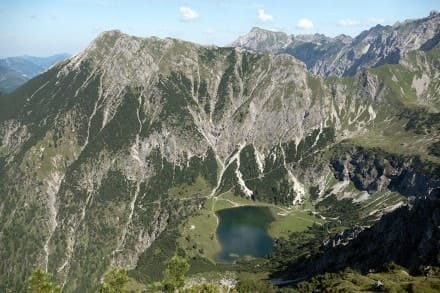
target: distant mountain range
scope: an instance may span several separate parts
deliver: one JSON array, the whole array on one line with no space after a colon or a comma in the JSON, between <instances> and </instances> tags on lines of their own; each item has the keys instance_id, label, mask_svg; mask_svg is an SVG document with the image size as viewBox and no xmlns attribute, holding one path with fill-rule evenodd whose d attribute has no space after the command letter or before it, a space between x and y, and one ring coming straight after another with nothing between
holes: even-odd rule
<instances>
[{"instance_id":1,"label":"distant mountain range","mask_svg":"<svg viewBox=\"0 0 440 293\"><path fill-rule=\"evenodd\" d=\"M0 91L7 92L11 92L30 79L48 68L54 64L69 57L71 55L63 53L64 54L58 54L47 57L23 56L5 58L0 60Z\"/></svg>"},{"instance_id":2,"label":"distant mountain range","mask_svg":"<svg viewBox=\"0 0 440 293\"><path fill-rule=\"evenodd\" d=\"M238 38L231 46L238 47L262 53L281 54L289 54L304 62L310 72L325 76L333 75L340 76L352 76L365 67L375 67L385 64L397 64L402 57L409 51L418 50L426 51L439 47L440 37L440 29L439 25L440 15L439 11L432 11L428 17L414 20L409 20L398 22L392 26L386 26L378 25L363 32L354 38L344 35L331 38L321 34L307 35L289 35L283 32L275 32L255 27L247 34Z\"/></svg>"}]
</instances>

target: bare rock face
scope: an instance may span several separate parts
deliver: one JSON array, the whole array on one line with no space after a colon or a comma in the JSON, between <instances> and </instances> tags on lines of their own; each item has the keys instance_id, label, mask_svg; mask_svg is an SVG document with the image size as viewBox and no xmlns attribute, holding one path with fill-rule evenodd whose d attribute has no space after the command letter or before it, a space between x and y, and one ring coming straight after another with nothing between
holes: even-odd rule
<instances>
[{"instance_id":1,"label":"bare rock face","mask_svg":"<svg viewBox=\"0 0 440 293\"><path fill-rule=\"evenodd\" d=\"M360 148L355 148L345 153L341 157L337 155L331 162L331 166L336 177L340 180L350 180L360 190L364 190L373 193L381 190L390 189L395 190L404 195L410 197L428 198L435 199L440 197L440 170L438 166L434 165L431 166L423 165L418 158L407 158L378 151L367 150Z\"/></svg>"},{"instance_id":2,"label":"bare rock face","mask_svg":"<svg viewBox=\"0 0 440 293\"><path fill-rule=\"evenodd\" d=\"M282 51L282 49L289 45L292 41L290 36L282 32L277 32L265 30L257 27L254 27L248 34L240 37L230 45L236 47L240 47L245 49L252 50L265 53L270 53L274 54Z\"/></svg>"},{"instance_id":3,"label":"bare rock face","mask_svg":"<svg viewBox=\"0 0 440 293\"><path fill-rule=\"evenodd\" d=\"M423 265L438 265L438 257L440 253L439 241L440 237L440 207L438 198L420 201L412 207L405 206L383 217L381 221L369 228L363 230L347 243L336 245L327 245L327 250L321 254L306 260L302 260L292 265L289 274L290 278L305 278L304 272L311 275L319 273L340 271L347 267L363 271L381 269L386 264L392 261L415 272ZM337 244L339 238L335 238Z\"/></svg>"},{"instance_id":4,"label":"bare rock face","mask_svg":"<svg viewBox=\"0 0 440 293\"><path fill-rule=\"evenodd\" d=\"M414 50L429 50L439 46L440 36L440 14L434 10L427 18L413 20L409 20L389 26L378 25L368 30L363 32L353 39L343 35L332 38L317 34L292 36L279 32L273 32L255 28L248 34L237 39L232 45L254 51L275 54L282 54L286 53L296 57L307 65L308 70L316 74L327 76L333 75L340 76L354 76L361 68L379 66L385 64L398 64L405 54Z\"/></svg>"}]
</instances>

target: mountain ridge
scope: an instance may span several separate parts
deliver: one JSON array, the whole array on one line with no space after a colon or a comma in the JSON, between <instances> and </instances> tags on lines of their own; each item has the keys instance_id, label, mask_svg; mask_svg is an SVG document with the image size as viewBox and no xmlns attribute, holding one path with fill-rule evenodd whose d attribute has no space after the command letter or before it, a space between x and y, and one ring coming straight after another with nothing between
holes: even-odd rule
<instances>
[{"instance_id":1,"label":"mountain ridge","mask_svg":"<svg viewBox=\"0 0 440 293\"><path fill-rule=\"evenodd\" d=\"M69 54L62 53L45 57L39 57L23 55L24 56L9 57L0 59L0 91L11 92L27 81L56 63L69 57Z\"/></svg>"},{"instance_id":2,"label":"mountain ridge","mask_svg":"<svg viewBox=\"0 0 440 293\"><path fill-rule=\"evenodd\" d=\"M227 194L299 209L309 204L326 218L338 218L346 224L355 221L376 222L381 215L399 207L409 197L437 196L439 182L433 180L430 189L419 188L425 183L411 178L407 161L382 154L384 149L402 153L423 166L439 165L440 158L427 149L439 140L437 112L440 106L440 99L435 93L439 85L438 50L416 51L404 56L400 64L387 64L374 68L364 68L352 77L345 78L317 76L309 72L303 62L286 54L274 55L251 52L237 48L206 47L174 39L145 38L131 37L116 30L100 34L85 50L50 68L0 100L0 197L0 256L5 261L0 264L0 289L23 289L23 282L33 266L41 266L54 275L66 291L93 290L110 266L128 267L134 274L141 275L144 269L140 264L152 257L162 257L157 266L164 265L166 254L150 250L151 246L187 218L205 209L208 201ZM411 194L400 194L388 180L401 175L405 184L412 188ZM355 218L337 208L345 199L354 210ZM201 180L207 187L203 193L194 186ZM356 155L347 145L364 146ZM198 257L207 259L201 252Z\"/></svg>"},{"instance_id":3,"label":"mountain ridge","mask_svg":"<svg viewBox=\"0 0 440 293\"><path fill-rule=\"evenodd\" d=\"M410 51L421 48L427 50L439 46L439 31L440 13L433 10L428 17L420 19L397 22L391 26L378 25L362 32L354 38L342 36L331 38L319 34L294 36L281 32L273 32L266 30L253 28L249 34L240 37L230 45L267 53L278 54L284 53L292 55L306 63L308 69L313 73L326 76L332 75L343 76L352 76L362 68L376 66L389 63L396 64L403 55Z\"/></svg>"}]
</instances>

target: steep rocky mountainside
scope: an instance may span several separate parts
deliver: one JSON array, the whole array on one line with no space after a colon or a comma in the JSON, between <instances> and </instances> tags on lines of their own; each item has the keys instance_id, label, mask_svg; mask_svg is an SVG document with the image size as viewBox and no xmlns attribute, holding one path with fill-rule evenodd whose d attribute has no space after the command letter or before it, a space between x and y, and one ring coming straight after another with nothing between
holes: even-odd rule
<instances>
[{"instance_id":1,"label":"steep rocky mountainside","mask_svg":"<svg viewBox=\"0 0 440 293\"><path fill-rule=\"evenodd\" d=\"M39 74L54 64L69 57L69 54L58 54L53 56L45 57L23 56L11 57L0 59L0 91L11 92L30 79Z\"/></svg>"},{"instance_id":2,"label":"steep rocky mountainside","mask_svg":"<svg viewBox=\"0 0 440 293\"><path fill-rule=\"evenodd\" d=\"M439 196L439 180L429 176L440 162L437 150L440 139L438 111L440 107L439 49L411 52L399 64L367 69L350 78L324 78L308 73L304 64L291 56L259 54L236 48L204 47L174 39L138 38L111 31L102 34L84 51L53 67L0 100L0 291L21 291L32 267L39 266L53 274L67 292L93 290L110 265L123 266L136 271L142 258L155 253L149 249L171 227L203 207L206 199L230 190L236 195L293 207L309 200L314 204L324 203L331 208L341 200L357 203L360 207L357 220L373 221L406 202L403 196L418 198ZM207 194L178 192L180 186L191 186L200 180L210 189Z\"/></svg>"},{"instance_id":3,"label":"steep rocky mountainside","mask_svg":"<svg viewBox=\"0 0 440 293\"><path fill-rule=\"evenodd\" d=\"M389 26L378 25L368 30L363 32L353 39L349 36L341 35L334 38L330 38L320 34L291 36L281 32L273 32L254 27L250 33L237 39L231 46L239 47L259 52L278 54L289 54L304 62L309 70L314 73L326 76L332 75L341 76L352 76L364 67L375 67L384 64L397 64L406 53L415 50L429 50L439 46L440 38L440 15L439 11L433 11L427 18L413 20L409 20Z\"/></svg>"},{"instance_id":4,"label":"steep rocky mountainside","mask_svg":"<svg viewBox=\"0 0 440 293\"><path fill-rule=\"evenodd\" d=\"M440 208L438 196L437 198L416 202L414 206L410 205L402 207L391 213L384 216L380 222L358 234L355 238L346 244L338 245L330 248L315 256L308 258L303 258L291 265L285 272L288 278L297 279L307 278L316 274L341 271L348 267L365 272L378 270L384 267L387 263L394 262L409 269L413 273L418 271L423 266L440 264Z\"/></svg>"}]
</instances>

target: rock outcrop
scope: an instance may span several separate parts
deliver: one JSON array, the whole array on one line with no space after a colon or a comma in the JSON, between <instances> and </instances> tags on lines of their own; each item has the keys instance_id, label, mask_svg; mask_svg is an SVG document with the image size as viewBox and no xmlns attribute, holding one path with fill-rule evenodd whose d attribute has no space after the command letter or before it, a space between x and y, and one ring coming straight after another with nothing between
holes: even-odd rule
<instances>
[{"instance_id":1,"label":"rock outcrop","mask_svg":"<svg viewBox=\"0 0 440 293\"><path fill-rule=\"evenodd\" d=\"M342 245L328 246L324 252L308 259L303 259L292 265L288 274L290 278L306 278L316 274L321 274L325 272L337 272L348 267L365 272L372 270L380 270L387 263L394 262L415 272L423 265L440 265L440 203L438 197L419 201L413 206L404 206L385 216L376 224L369 228L362 231L352 240L348 244Z\"/></svg>"},{"instance_id":2,"label":"rock outcrop","mask_svg":"<svg viewBox=\"0 0 440 293\"><path fill-rule=\"evenodd\" d=\"M372 193L386 189L394 190L407 197L424 198L430 198L434 199L440 197L440 166L423 164L418 157L408 158L386 153L380 150L367 150L360 147L356 147L336 155L330 162L332 170L339 181L350 180L360 190L364 190Z\"/></svg>"}]
</instances>

